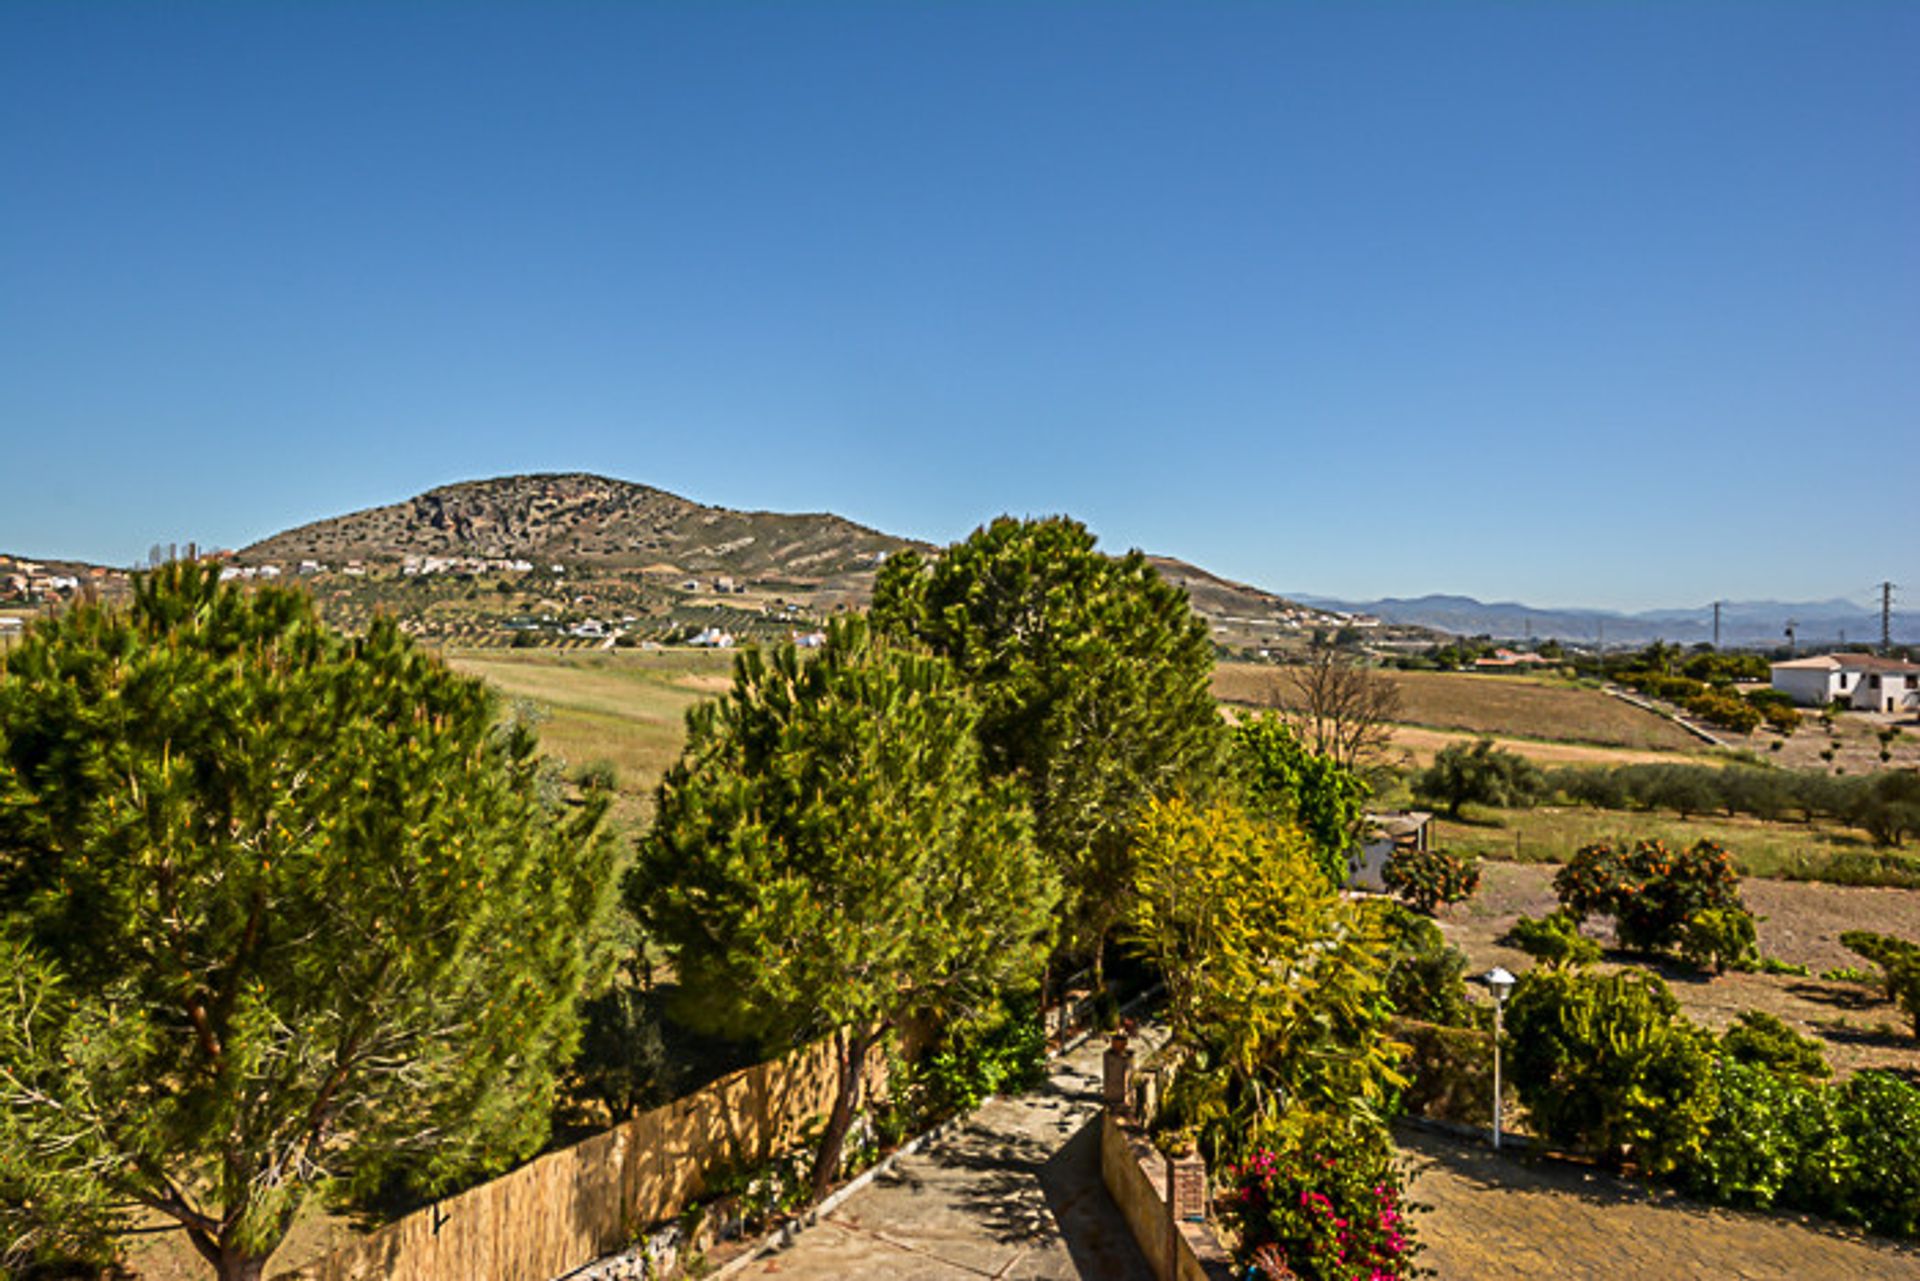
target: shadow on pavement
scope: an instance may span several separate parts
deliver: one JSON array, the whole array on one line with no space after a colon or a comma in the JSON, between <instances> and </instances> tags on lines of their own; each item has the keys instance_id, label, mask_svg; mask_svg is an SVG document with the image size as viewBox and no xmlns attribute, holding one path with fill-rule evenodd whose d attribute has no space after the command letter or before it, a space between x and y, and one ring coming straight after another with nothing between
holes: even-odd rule
<instances>
[{"instance_id":1,"label":"shadow on pavement","mask_svg":"<svg viewBox=\"0 0 1920 1281\"><path fill-rule=\"evenodd\" d=\"M1149 1281L1152 1275L1131 1234L1130 1228L1104 1187L1100 1171L1100 1115L1096 1112L1052 1156L1039 1171L1039 1184L1079 1276L1092 1281L1096 1278Z\"/></svg>"}]
</instances>

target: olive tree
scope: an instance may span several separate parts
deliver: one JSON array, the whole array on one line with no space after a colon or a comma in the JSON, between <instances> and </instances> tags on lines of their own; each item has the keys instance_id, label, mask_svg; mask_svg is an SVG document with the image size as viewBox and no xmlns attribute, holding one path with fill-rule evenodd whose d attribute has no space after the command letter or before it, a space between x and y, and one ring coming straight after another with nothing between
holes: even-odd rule
<instances>
[{"instance_id":1,"label":"olive tree","mask_svg":"<svg viewBox=\"0 0 1920 1281\"><path fill-rule=\"evenodd\" d=\"M222 586L213 567L177 562L138 582L129 608L83 605L36 626L0 673L0 1064L0 1247L11 1260L102 1248L132 1208L170 1217L225 1281L258 1278L306 1197L400 1189L424 1195L531 1153L544 1140L556 1073L571 1054L587 944L609 902L614 845L600 836L605 790L566 797L540 769L529 733L498 725L485 687L453 673L384 621L351 640L327 632L303 593Z\"/></svg>"},{"instance_id":2,"label":"olive tree","mask_svg":"<svg viewBox=\"0 0 1920 1281\"><path fill-rule=\"evenodd\" d=\"M835 1096L811 1173L816 1195L829 1186L856 1111L867 1054L889 1026L915 1011L978 1011L1007 991L1032 990L1046 949L1057 880L1032 843L1030 820L1017 789L986 777L975 729L979 712L965 684L945 660L889 645L853 618L834 624L818 657L804 662L792 645L739 655L729 696L689 711L687 747L659 786L656 817L627 881L627 904L665 953L679 981L676 1015L698 1030L756 1039L775 1051L831 1035L838 1069Z\"/></svg>"},{"instance_id":3,"label":"olive tree","mask_svg":"<svg viewBox=\"0 0 1920 1281\"><path fill-rule=\"evenodd\" d=\"M1534 763L1516 753L1495 746L1491 738L1482 738L1471 744L1456 743L1442 749L1429 767L1414 777L1412 785L1415 796L1424 802L1444 805L1449 816L1458 818L1465 803L1475 803L1493 806L1531 806L1547 791L1545 776Z\"/></svg>"}]
</instances>

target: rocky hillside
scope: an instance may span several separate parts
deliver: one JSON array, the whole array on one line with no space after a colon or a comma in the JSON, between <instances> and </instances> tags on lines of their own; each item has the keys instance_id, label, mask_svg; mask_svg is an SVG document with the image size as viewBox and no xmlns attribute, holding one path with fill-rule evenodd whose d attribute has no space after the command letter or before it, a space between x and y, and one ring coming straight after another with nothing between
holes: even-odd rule
<instances>
[{"instance_id":1,"label":"rocky hillside","mask_svg":"<svg viewBox=\"0 0 1920 1281\"><path fill-rule=\"evenodd\" d=\"M703 505L655 488L586 473L516 476L442 486L406 501L309 524L257 542L236 554L240 565L295 567L310 560L335 571L356 560L371 570L430 560L523 560L539 568L561 564L572 574L605 581L645 570L647 599L691 601L723 574L753 592L824 609L863 606L870 598L876 570L887 554L920 544L873 530L831 514L747 512ZM1238 650L1294 647L1320 628L1339 625L1329 614L1168 557L1152 557L1161 574L1185 589L1221 645ZM376 578L343 585L347 594L373 592ZM699 581L679 596L674 590L682 578ZM738 607L758 606L758 601L724 597ZM407 608L383 599L383 608Z\"/></svg>"},{"instance_id":2,"label":"rocky hillside","mask_svg":"<svg viewBox=\"0 0 1920 1281\"><path fill-rule=\"evenodd\" d=\"M511 558L573 566L697 573L718 572L759 579L781 578L812 583L870 571L887 552L914 545L830 514L784 514L709 507L646 485L578 473L517 476L447 485L402 502L305 525L250 545L237 555L242 564L363 561L375 564L413 557Z\"/></svg>"}]
</instances>

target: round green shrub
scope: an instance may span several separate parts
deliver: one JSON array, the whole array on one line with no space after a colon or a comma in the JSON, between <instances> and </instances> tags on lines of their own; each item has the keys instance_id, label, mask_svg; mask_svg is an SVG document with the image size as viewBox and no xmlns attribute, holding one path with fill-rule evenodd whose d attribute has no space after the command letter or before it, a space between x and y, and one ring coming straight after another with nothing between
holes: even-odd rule
<instances>
[{"instance_id":1,"label":"round green shrub","mask_svg":"<svg viewBox=\"0 0 1920 1281\"><path fill-rule=\"evenodd\" d=\"M1506 1021L1513 1080L1534 1124L1549 1141L1620 1164L1630 1161L1650 1172L1664 1172L1685 1161L1701 1142L1714 1107L1711 1073L1714 1045L1711 1035L1684 1019L1670 990L1659 977L1634 969L1606 975L1548 965L1523 975L1509 1000Z\"/></svg>"},{"instance_id":2,"label":"round green shrub","mask_svg":"<svg viewBox=\"0 0 1920 1281\"><path fill-rule=\"evenodd\" d=\"M1796 1033L1778 1017L1759 1010L1748 1010L1721 1036L1721 1048L1732 1061L1781 1073L1824 1079L1832 1074L1821 1042Z\"/></svg>"},{"instance_id":3,"label":"round green shrub","mask_svg":"<svg viewBox=\"0 0 1920 1281\"><path fill-rule=\"evenodd\" d=\"M1552 964L1589 964L1600 960L1602 950L1598 942L1580 933L1578 919L1563 908L1538 918L1520 917L1500 940L1518 948L1537 959Z\"/></svg>"}]
</instances>

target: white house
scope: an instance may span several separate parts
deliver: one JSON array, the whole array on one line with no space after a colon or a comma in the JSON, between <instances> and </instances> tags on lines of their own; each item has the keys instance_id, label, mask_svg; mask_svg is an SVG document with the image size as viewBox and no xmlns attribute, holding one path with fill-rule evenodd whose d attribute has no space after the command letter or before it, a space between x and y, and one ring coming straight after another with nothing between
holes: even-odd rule
<instances>
[{"instance_id":1,"label":"white house","mask_svg":"<svg viewBox=\"0 0 1920 1281\"><path fill-rule=\"evenodd\" d=\"M1771 686L1803 706L1823 706L1837 699L1856 710L1892 712L1920 709L1920 664L1865 654L1845 653L1818 656L1771 664Z\"/></svg>"}]
</instances>

